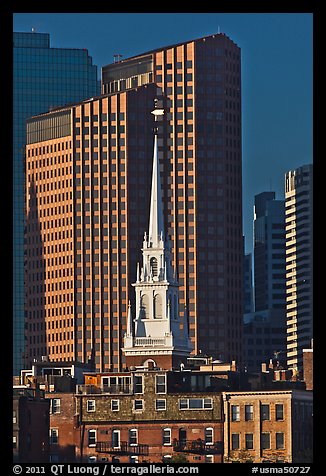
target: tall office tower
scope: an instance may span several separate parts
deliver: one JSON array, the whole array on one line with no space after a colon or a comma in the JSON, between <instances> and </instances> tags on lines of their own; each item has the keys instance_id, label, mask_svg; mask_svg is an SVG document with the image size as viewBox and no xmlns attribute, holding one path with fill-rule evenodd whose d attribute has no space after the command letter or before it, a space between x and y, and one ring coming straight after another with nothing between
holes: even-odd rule
<instances>
[{"instance_id":1,"label":"tall office tower","mask_svg":"<svg viewBox=\"0 0 326 476\"><path fill-rule=\"evenodd\" d=\"M47 111L52 107L78 101L100 93L100 85L97 79L97 67L92 64L92 60L86 49L50 48L50 35L46 33L13 33L13 171L13 337L14 341L13 370L14 374L18 373L24 365L25 344L24 339L24 152L26 141L26 119L30 116Z\"/></svg>"},{"instance_id":2,"label":"tall office tower","mask_svg":"<svg viewBox=\"0 0 326 476\"><path fill-rule=\"evenodd\" d=\"M259 371L263 362L267 362L276 356L281 363L285 363L286 349L286 307L285 291L286 287L285 280L285 211L284 200L275 200L275 192L264 192L255 196L254 209L254 283L255 311L244 313L244 351L246 366L249 371Z\"/></svg>"},{"instance_id":3,"label":"tall office tower","mask_svg":"<svg viewBox=\"0 0 326 476\"><path fill-rule=\"evenodd\" d=\"M153 118L151 114L158 92L155 83L121 93L96 97L31 118L27 122L26 174L26 280L27 346L30 362L45 355L52 361L72 360L86 363L91 362L98 371L122 369L125 364L122 358L123 337L126 327L129 299L134 310L135 296L131 284L135 282L137 262L141 260L140 242L148 226L153 148ZM158 143L163 142L159 132Z\"/></svg>"},{"instance_id":4,"label":"tall office tower","mask_svg":"<svg viewBox=\"0 0 326 476\"><path fill-rule=\"evenodd\" d=\"M285 212L284 200L275 200L275 192L264 192L255 196L254 211L254 279L255 311L260 311L268 309L280 309L285 310Z\"/></svg>"},{"instance_id":5,"label":"tall office tower","mask_svg":"<svg viewBox=\"0 0 326 476\"><path fill-rule=\"evenodd\" d=\"M180 309L186 305L189 312L190 335L195 353L200 351L228 361L235 359L239 364L242 360L243 270L242 217L241 104L241 67L240 48L223 33L153 50L131 58L102 67L102 93L113 93L153 82L162 88L165 108L163 135L159 145L162 174L162 190L165 213L165 227L172 244L173 265L178 271ZM144 230L138 230L141 236Z\"/></svg>"},{"instance_id":6,"label":"tall office tower","mask_svg":"<svg viewBox=\"0 0 326 476\"><path fill-rule=\"evenodd\" d=\"M310 347L310 343L313 336L313 164L308 164L288 172L285 177L286 255L286 305L287 327L287 359L288 367L301 370L303 363L303 349Z\"/></svg>"}]
</instances>

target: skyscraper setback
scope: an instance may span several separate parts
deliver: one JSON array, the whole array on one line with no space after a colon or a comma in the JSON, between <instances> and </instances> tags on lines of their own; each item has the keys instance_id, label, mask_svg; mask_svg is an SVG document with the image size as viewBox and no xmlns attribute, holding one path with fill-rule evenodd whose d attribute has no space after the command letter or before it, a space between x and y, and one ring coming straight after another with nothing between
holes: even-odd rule
<instances>
[{"instance_id":1,"label":"skyscraper setback","mask_svg":"<svg viewBox=\"0 0 326 476\"><path fill-rule=\"evenodd\" d=\"M29 307L28 328L29 355L31 359L46 355L53 359L93 360L98 370L119 369L124 365L121 352L130 298L133 309L135 304L131 283L135 282L136 263L141 260L139 243L148 224L152 152L151 114L154 99L158 97L164 105L165 113L158 137L158 156L160 164L165 229L171 240L173 265L178 271L180 309L188 308L189 333L195 353L201 351L226 360L242 361L242 172L241 149L241 93L240 48L223 34L219 34L149 52L103 67L102 95L75 105L32 118L28 123L27 170L27 211L32 220L27 228L27 272L34 277L27 281L42 290L38 296L39 308ZM32 264L38 248L41 253L38 258L45 265L43 276ZM31 333L37 321L40 336ZM28 289L27 300L37 297ZM38 210L33 219L32 203Z\"/></svg>"}]
</instances>

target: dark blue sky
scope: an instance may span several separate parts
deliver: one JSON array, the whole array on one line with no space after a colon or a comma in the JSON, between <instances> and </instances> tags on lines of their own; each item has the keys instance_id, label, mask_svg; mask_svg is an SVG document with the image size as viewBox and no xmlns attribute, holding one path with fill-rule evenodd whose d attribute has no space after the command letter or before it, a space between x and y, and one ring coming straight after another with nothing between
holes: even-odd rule
<instances>
[{"instance_id":1,"label":"dark blue sky","mask_svg":"<svg viewBox=\"0 0 326 476\"><path fill-rule=\"evenodd\" d=\"M52 47L75 48L87 48L100 72L102 66L113 62L113 54L120 53L125 58L156 48L213 34L219 30L231 38L242 49L243 195L244 231L246 242L246 251L252 251L252 228L254 195L267 190L274 190L278 199L284 198L284 174L289 170L312 162L312 81L313 15L309 13L44 13L16 13L14 17L14 31L31 31L33 26L37 32L50 32Z\"/></svg>"}]
</instances>

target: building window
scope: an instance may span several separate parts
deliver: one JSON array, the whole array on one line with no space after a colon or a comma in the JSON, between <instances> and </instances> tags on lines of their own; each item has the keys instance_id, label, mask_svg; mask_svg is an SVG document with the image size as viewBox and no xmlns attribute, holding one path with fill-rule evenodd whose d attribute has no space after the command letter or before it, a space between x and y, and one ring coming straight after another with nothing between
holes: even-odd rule
<instances>
[{"instance_id":1,"label":"building window","mask_svg":"<svg viewBox=\"0 0 326 476\"><path fill-rule=\"evenodd\" d=\"M249 404L245 405L245 420L248 421L252 421L253 419L253 406L252 404Z\"/></svg>"},{"instance_id":2,"label":"building window","mask_svg":"<svg viewBox=\"0 0 326 476\"><path fill-rule=\"evenodd\" d=\"M240 435L237 433L233 433L231 436L231 446L232 450L238 450L240 447Z\"/></svg>"},{"instance_id":3,"label":"building window","mask_svg":"<svg viewBox=\"0 0 326 476\"><path fill-rule=\"evenodd\" d=\"M61 400L56 398L55 399L51 399L51 413L54 414L60 414L61 404Z\"/></svg>"},{"instance_id":4,"label":"building window","mask_svg":"<svg viewBox=\"0 0 326 476\"><path fill-rule=\"evenodd\" d=\"M213 428L209 427L207 428L205 428L205 444L208 445L212 445L213 443Z\"/></svg>"},{"instance_id":5,"label":"building window","mask_svg":"<svg viewBox=\"0 0 326 476\"><path fill-rule=\"evenodd\" d=\"M120 430L112 430L112 447L115 448L120 448Z\"/></svg>"},{"instance_id":6,"label":"building window","mask_svg":"<svg viewBox=\"0 0 326 476\"><path fill-rule=\"evenodd\" d=\"M276 420L284 420L284 408L283 404L276 404L275 406L276 416Z\"/></svg>"},{"instance_id":7,"label":"building window","mask_svg":"<svg viewBox=\"0 0 326 476\"><path fill-rule=\"evenodd\" d=\"M261 449L270 449L270 433L262 433L261 436Z\"/></svg>"},{"instance_id":8,"label":"building window","mask_svg":"<svg viewBox=\"0 0 326 476\"><path fill-rule=\"evenodd\" d=\"M212 409L213 407L213 402L211 398L199 399L201 398L191 398L187 399L180 399L179 402L179 409L182 410L186 410L190 409L193 410Z\"/></svg>"},{"instance_id":9,"label":"building window","mask_svg":"<svg viewBox=\"0 0 326 476\"><path fill-rule=\"evenodd\" d=\"M17 437L15 436L13 436L13 449L16 449L17 447Z\"/></svg>"},{"instance_id":10,"label":"building window","mask_svg":"<svg viewBox=\"0 0 326 476\"><path fill-rule=\"evenodd\" d=\"M134 401L134 410L137 411L142 411L143 409L143 400L137 400L139 399L135 400Z\"/></svg>"},{"instance_id":11,"label":"building window","mask_svg":"<svg viewBox=\"0 0 326 476\"><path fill-rule=\"evenodd\" d=\"M245 449L249 450L252 449L253 449L253 434L251 433L246 433L245 436Z\"/></svg>"},{"instance_id":12,"label":"building window","mask_svg":"<svg viewBox=\"0 0 326 476\"><path fill-rule=\"evenodd\" d=\"M205 463L214 463L214 456L212 455L205 455Z\"/></svg>"},{"instance_id":13,"label":"building window","mask_svg":"<svg viewBox=\"0 0 326 476\"><path fill-rule=\"evenodd\" d=\"M50 444L58 444L58 433L59 433L57 428L51 428L50 431Z\"/></svg>"},{"instance_id":14,"label":"building window","mask_svg":"<svg viewBox=\"0 0 326 476\"><path fill-rule=\"evenodd\" d=\"M87 412L95 412L96 407L95 402L95 400L87 400Z\"/></svg>"},{"instance_id":15,"label":"building window","mask_svg":"<svg viewBox=\"0 0 326 476\"><path fill-rule=\"evenodd\" d=\"M133 464L138 463L138 456L130 456L129 461L129 462Z\"/></svg>"},{"instance_id":16,"label":"building window","mask_svg":"<svg viewBox=\"0 0 326 476\"><path fill-rule=\"evenodd\" d=\"M163 445L171 445L171 430L170 428L167 428L163 429Z\"/></svg>"},{"instance_id":17,"label":"building window","mask_svg":"<svg viewBox=\"0 0 326 476\"><path fill-rule=\"evenodd\" d=\"M157 375L156 378L156 393L166 393L166 375Z\"/></svg>"},{"instance_id":18,"label":"building window","mask_svg":"<svg viewBox=\"0 0 326 476\"><path fill-rule=\"evenodd\" d=\"M261 407L261 420L269 420L270 418L270 405L268 404L262 404Z\"/></svg>"},{"instance_id":19,"label":"building window","mask_svg":"<svg viewBox=\"0 0 326 476\"><path fill-rule=\"evenodd\" d=\"M134 387L134 392L137 394L142 394L143 392L143 377L141 376L135 376L134 379L135 386Z\"/></svg>"},{"instance_id":20,"label":"building window","mask_svg":"<svg viewBox=\"0 0 326 476\"><path fill-rule=\"evenodd\" d=\"M13 423L17 423L17 413L14 409L13 412Z\"/></svg>"},{"instance_id":21,"label":"building window","mask_svg":"<svg viewBox=\"0 0 326 476\"><path fill-rule=\"evenodd\" d=\"M130 446L134 446L138 444L138 430L136 429L130 429L129 432L129 444Z\"/></svg>"},{"instance_id":22,"label":"building window","mask_svg":"<svg viewBox=\"0 0 326 476\"><path fill-rule=\"evenodd\" d=\"M91 447L95 446L96 444L96 431L95 429L92 429L88 430L88 446Z\"/></svg>"},{"instance_id":23,"label":"building window","mask_svg":"<svg viewBox=\"0 0 326 476\"><path fill-rule=\"evenodd\" d=\"M111 411L119 411L119 400L111 400Z\"/></svg>"},{"instance_id":24,"label":"building window","mask_svg":"<svg viewBox=\"0 0 326 476\"><path fill-rule=\"evenodd\" d=\"M232 405L231 408L231 417L232 421L240 421L240 406L238 405Z\"/></svg>"},{"instance_id":25,"label":"building window","mask_svg":"<svg viewBox=\"0 0 326 476\"><path fill-rule=\"evenodd\" d=\"M276 449L284 449L284 433L276 433Z\"/></svg>"},{"instance_id":26,"label":"building window","mask_svg":"<svg viewBox=\"0 0 326 476\"><path fill-rule=\"evenodd\" d=\"M156 399L155 407L157 411L164 410L166 410L166 400L164 399Z\"/></svg>"}]
</instances>

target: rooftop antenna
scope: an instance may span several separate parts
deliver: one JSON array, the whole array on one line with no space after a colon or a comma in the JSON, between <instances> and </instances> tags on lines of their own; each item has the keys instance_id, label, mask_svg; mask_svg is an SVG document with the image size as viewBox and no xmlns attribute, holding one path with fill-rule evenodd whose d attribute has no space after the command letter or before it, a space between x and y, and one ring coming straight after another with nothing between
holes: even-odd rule
<instances>
[{"instance_id":1,"label":"rooftop antenna","mask_svg":"<svg viewBox=\"0 0 326 476\"><path fill-rule=\"evenodd\" d=\"M31 31L33 32L31 33L35 33L36 31L35 27L32 27Z\"/></svg>"},{"instance_id":2,"label":"rooftop antenna","mask_svg":"<svg viewBox=\"0 0 326 476\"><path fill-rule=\"evenodd\" d=\"M220 26L218 24L218 34L220 34Z\"/></svg>"},{"instance_id":3,"label":"rooftop antenna","mask_svg":"<svg viewBox=\"0 0 326 476\"><path fill-rule=\"evenodd\" d=\"M119 63L121 58L122 58L123 55L119 54L115 54L113 55L114 61L114 63Z\"/></svg>"}]
</instances>

